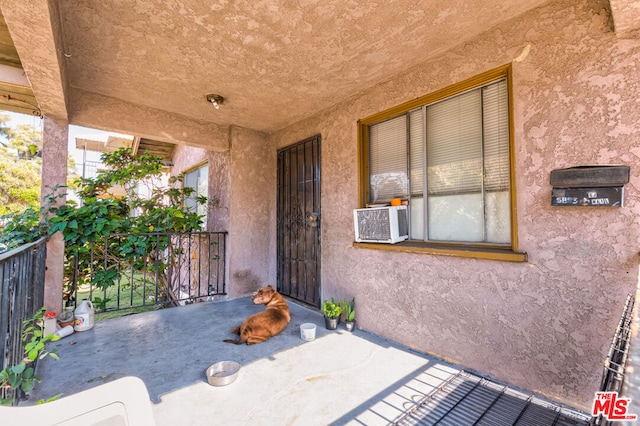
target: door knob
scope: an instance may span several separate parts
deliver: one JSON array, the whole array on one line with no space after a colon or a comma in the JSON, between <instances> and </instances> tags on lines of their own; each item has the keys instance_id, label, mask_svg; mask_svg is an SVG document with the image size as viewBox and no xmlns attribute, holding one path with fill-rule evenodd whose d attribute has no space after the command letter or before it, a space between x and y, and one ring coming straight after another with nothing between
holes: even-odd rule
<instances>
[{"instance_id":1,"label":"door knob","mask_svg":"<svg viewBox=\"0 0 640 426\"><path fill-rule=\"evenodd\" d=\"M318 213L315 213L315 212L308 215L307 218L312 228L317 228L319 224L319 217Z\"/></svg>"}]
</instances>

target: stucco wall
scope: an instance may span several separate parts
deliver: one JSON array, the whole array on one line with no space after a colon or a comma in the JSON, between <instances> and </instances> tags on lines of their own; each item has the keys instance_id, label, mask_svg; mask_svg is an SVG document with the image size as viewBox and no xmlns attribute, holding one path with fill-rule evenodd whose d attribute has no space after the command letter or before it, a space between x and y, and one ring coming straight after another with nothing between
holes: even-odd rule
<instances>
[{"instance_id":1,"label":"stucco wall","mask_svg":"<svg viewBox=\"0 0 640 426\"><path fill-rule=\"evenodd\" d=\"M210 152L208 157L209 169L208 206L208 230L216 232L221 231L228 231L230 224L230 189L231 185L230 168L231 157L229 153Z\"/></svg>"},{"instance_id":2,"label":"stucco wall","mask_svg":"<svg viewBox=\"0 0 640 426\"><path fill-rule=\"evenodd\" d=\"M208 209L208 217L207 230L212 231L228 231L226 252L227 264L226 279L228 297L237 297L246 295L267 284L275 284L275 236L268 232L273 214L271 200L275 199L276 154L263 133L236 127L232 127L229 134L230 145L231 149L227 152L208 151L200 148L183 145L177 147L173 157L172 175L177 175L205 161L209 164Z\"/></svg>"},{"instance_id":3,"label":"stucco wall","mask_svg":"<svg viewBox=\"0 0 640 426\"><path fill-rule=\"evenodd\" d=\"M192 168L198 164L208 160L208 151L204 149L196 147L183 145L177 145L172 159L173 165L171 173L173 176L184 172Z\"/></svg>"},{"instance_id":4,"label":"stucco wall","mask_svg":"<svg viewBox=\"0 0 640 426\"><path fill-rule=\"evenodd\" d=\"M233 126L231 130L230 195L229 258L229 296L234 297L248 294L267 284L275 284L274 258L269 250L276 233L270 233L271 201L275 199L276 153L267 140L265 134Z\"/></svg>"},{"instance_id":5,"label":"stucco wall","mask_svg":"<svg viewBox=\"0 0 640 426\"><path fill-rule=\"evenodd\" d=\"M178 145L173 156L173 166L171 172L173 176L191 169L197 165L205 162L209 165L208 176L208 211L206 229L213 232L228 231L229 227L230 192L230 152L223 152L209 151L201 148L183 145Z\"/></svg>"},{"instance_id":6,"label":"stucco wall","mask_svg":"<svg viewBox=\"0 0 640 426\"><path fill-rule=\"evenodd\" d=\"M640 40L618 38L613 31L606 0L558 1L502 25L406 73L394 77L354 98L271 136L274 150L320 132L322 139L322 297L356 297L357 323L363 328L420 350L451 359L469 368L589 410L600 378L604 359L627 294L635 290L638 276L639 185L638 169L640 121L640 76L633 66L640 61ZM353 248L352 208L358 207L357 120L508 63L513 63L513 79L517 207L519 249L528 252L529 263L512 263ZM632 179L626 187L624 208L578 208L550 206L549 173L554 169L587 164L630 164ZM271 217L271 233L275 236L275 220Z\"/></svg>"}]
</instances>

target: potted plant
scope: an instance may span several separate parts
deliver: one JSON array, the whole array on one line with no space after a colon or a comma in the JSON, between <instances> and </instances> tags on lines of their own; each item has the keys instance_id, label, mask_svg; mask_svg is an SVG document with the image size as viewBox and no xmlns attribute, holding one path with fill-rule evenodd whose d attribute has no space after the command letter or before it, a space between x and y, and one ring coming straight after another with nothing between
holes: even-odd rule
<instances>
[{"instance_id":1,"label":"potted plant","mask_svg":"<svg viewBox=\"0 0 640 426\"><path fill-rule=\"evenodd\" d=\"M346 330L352 332L355 326L355 301L353 298L350 302L345 299L342 304L344 312Z\"/></svg>"},{"instance_id":2,"label":"potted plant","mask_svg":"<svg viewBox=\"0 0 640 426\"><path fill-rule=\"evenodd\" d=\"M343 310L341 302L335 302L334 297L330 300L332 301L324 300L322 306L322 311L324 315L325 325L328 330L333 330L337 329L341 314Z\"/></svg>"}]
</instances>

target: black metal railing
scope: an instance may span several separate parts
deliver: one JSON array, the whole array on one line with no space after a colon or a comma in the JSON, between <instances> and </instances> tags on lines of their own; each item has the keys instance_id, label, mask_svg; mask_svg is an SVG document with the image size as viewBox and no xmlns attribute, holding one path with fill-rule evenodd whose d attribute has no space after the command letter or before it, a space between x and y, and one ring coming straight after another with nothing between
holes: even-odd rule
<instances>
[{"instance_id":1,"label":"black metal railing","mask_svg":"<svg viewBox=\"0 0 640 426\"><path fill-rule=\"evenodd\" d=\"M0 354L2 358L2 368L20 363L24 356L24 345L22 341L22 325L25 320L32 316L43 306L44 298L44 282L46 255L46 238L44 237L35 242L24 245L0 255ZM0 389L0 397L17 399L13 389Z\"/></svg>"},{"instance_id":2,"label":"black metal railing","mask_svg":"<svg viewBox=\"0 0 640 426\"><path fill-rule=\"evenodd\" d=\"M620 394L625 383L625 373L630 347L635 299L634 295L629 294L626 299L624 309L615 331L609 351L604 363L603 372L599 392L614 392ZM617 422L609 421L601 415L593 418L590 424L602 426L607 425L617 424Z\"/></svg>"},{"instance_id":3,"label":"black metal railing","mask_svg":"<svg viewBox=\"0 0 640 426\"><path fill-rule=\"evenodd\" d=\"M209 300L213 297L226 294L225 269L226 232L169 233L151 232L142 234L114 234L67 259L65 278L65 298L67 307L74 307L82 299L91 300L97 312L144 307L164 307Z\"/></svg>"}]
</instances>

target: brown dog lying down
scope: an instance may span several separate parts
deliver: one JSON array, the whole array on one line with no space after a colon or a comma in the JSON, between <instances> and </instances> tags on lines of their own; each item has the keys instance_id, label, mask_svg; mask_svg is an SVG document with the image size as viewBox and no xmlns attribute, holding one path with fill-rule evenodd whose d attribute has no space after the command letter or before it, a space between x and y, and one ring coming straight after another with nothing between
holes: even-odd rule
<instances>
[{"instance_id":1,"label":"brown dog lying down","mask_svg":"<svg viewBox=\"0 0 640 426\"><path fill-rule=\"evenodd\" d=\"M270 284L268 286L261 288L255 293L251 297L254 304L264 304L266 309L264 312L257 313L248 317L241 325L233 329L232 332L239 335L238 340L224 340L224 342L238 344L246 343L249 345L263 342L283 331L290 321L290 312L286 301Z\"/></svg>"}]
</instances>

